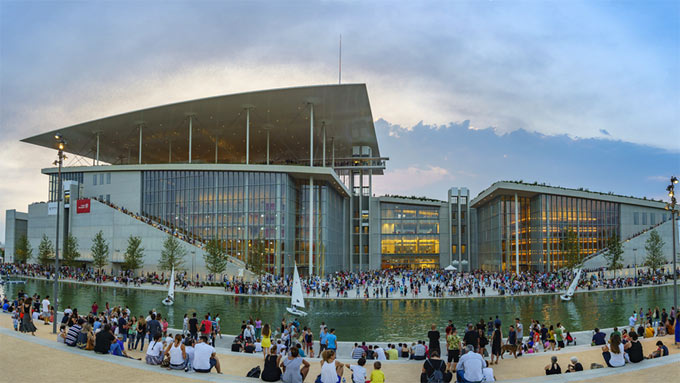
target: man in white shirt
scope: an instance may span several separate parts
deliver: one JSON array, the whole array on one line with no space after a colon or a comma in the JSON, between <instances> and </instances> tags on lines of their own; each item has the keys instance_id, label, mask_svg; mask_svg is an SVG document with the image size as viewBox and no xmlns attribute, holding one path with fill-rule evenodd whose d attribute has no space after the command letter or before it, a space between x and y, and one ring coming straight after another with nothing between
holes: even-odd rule
<instances>
[{"instance_id":1,"label":"man in white shirt","mask_svg":"<svg viewBox=\"0 0 680 383\"><path fill-rule=\"evenodd\" d=\"M637 316L635 311L633 311L633 313L629 318L629 327L634 327L637 321Z\"/></svg>"},{"instance_id":2,"label":"man in white shirt","mask_svg":"<svg viewBox=\"0 0 680 383\"><path fill-rule=\"evenodd\" d=\"M42 301L41 303L42 307L42 314L45 319L45 324L49 323L50 305L49 296L46 296Z\"/></svg>"},{"instance_id":3,"label":"man in white shirt","mask_svg":"<svg viewBox=\"0 0 680 383\"><path fill-rule=\"evenodd\" d=\"M382 361L387 360L386 357L384 350L379 346L377 346L374 348L374 352L376 356L375 360Z\"/></svg>"},{"instance_id":4,"label":"man in white shirt","mask_svg":"<svg viewBox=\"0 0 680 383\"><path fill-rule=\"evenodd\" d=\"M203 335L199 337L200 342L194 346L194 352L193 367L194 371L202 373L209 373L214 366L218 374L222 374L219 361L216 356L215 348L209 345L207 336Z\"/></svg>"},{"instance_id":5,"label":"man in white shirt","mask_svg":"<svg viewBox=\"0 0 680 383\"><path fill-rule=\"evenodd\" d=\"M486 364L483 358L480 354L474 352L474 345L467 345L466 348L467 352L462 356L460 358L459 362L456 367L457 371L457 376L458 382L465 383L480 382L484 379L483 370Z\"/></svg>"},{"instance_id":6,"label":"man in white shirt","mask_svg":"<svg viewBox=\"0 0 680 383\"><path fill-rule=\"evenodd\" d=\"M362 357L357 361L358 365L354 365L346 364L344 365L352 371L352 383L366 383L366 370L364 366L366 362L366 359Z\"/></svg>"}]
</instances>

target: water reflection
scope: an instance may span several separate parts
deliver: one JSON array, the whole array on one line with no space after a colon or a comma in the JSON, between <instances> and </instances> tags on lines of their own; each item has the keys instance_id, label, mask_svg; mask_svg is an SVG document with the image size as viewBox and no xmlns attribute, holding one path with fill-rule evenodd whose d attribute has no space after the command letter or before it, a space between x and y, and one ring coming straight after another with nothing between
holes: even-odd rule
<instances>
[{"instance_id":1,"label":"water reflection","mask_svg":"<svg viewBox=\"0 0 680 383\"><path fill-rule=\"evenodd\" d=\"M431 323L443 326L451 319L458 328L468 323L499 316L505 327L514 321L515 316L522 318L525 325L533 318L552 324L562 322L569 331L625 324L631 311L640 307L669 307L672 303L672 286L625 290L583 293L577 294L571 302L561 302L558 296L547 295L524 297L419 300L379 301L353 300L307 300L309 316L303 319L303 325L311 326L317 337L321 321L335 328L340 339L349 341L358 340L404 341L424 338ZM173 328L181 328L184 314L196 312L200 315L207 313L220 314L224 334L232 334L239 331L241 321L249 317L260 318L278 328L281 319L285 314L286 300L281 299L176 293L174 306L165 306L160 302L165 296L165 292L115 288L104 286L87 286L65 282L60 289L60 301L63 309L66 305L79 308L81 312L88 311L95 300L103 310L106 304L128 306L135 315L145 315L152 307L165 316ZM5 291L12 297L21 289L31 294L37 293L43 296L52 294L52 282L30 280L24 285L0 286L0 291Z\"/></svg>"}]
</instances>

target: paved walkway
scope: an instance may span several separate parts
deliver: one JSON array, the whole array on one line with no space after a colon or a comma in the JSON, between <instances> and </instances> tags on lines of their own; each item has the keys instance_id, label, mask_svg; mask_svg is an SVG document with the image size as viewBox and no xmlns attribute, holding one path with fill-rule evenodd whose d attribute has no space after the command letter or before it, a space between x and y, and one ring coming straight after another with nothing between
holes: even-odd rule
<instances>
[{"instance_id":1,"label":"paved walkway","mask_svg":"<svg viewBox=\"0 0 680 383\"><path fill-rule=\"evenodd\" d=\"M171 371L148 365L141 361L97 354L68 347L55 341L55 335L51 334L51 326L38 325L36 337L11 330L11 320L8 315L0 315L0 369L7 381L86 381L109 382L131 381L196 382L203 381L244 383L257 381L245 378L246 372L256 365L262 366L262 355L250 355L218 349L218 355L225 375L188 373L180 371ZM557 355L559 364L565 369L570 356L577 356L587 370L592 362L603 364L600 348L586 345L577 346L553 353L528 354L515 360L503 359L500 364L493 366L496 378L500 381L518 382L572 382L576 381L601 382L653 381L672 382L680 373L680 348L672 346L672 338L668 336L663 338L653 338L643 340L644 353L648 355L654 348L653 344L659 339L669 346L672 356L664 358L644 361L639 364L616 369L607 368L551 377L543 376L543 367L549 363L550 356ZM383 370L389 383L418 383L422 362L400 360L383 362ZM313 367L306 381L311 382L320 370L319 359L308 359ZM133 357L144 357L140 351L131 351ZM633 375L639 379L632 380Z\"/></svg>"}]
</instances>

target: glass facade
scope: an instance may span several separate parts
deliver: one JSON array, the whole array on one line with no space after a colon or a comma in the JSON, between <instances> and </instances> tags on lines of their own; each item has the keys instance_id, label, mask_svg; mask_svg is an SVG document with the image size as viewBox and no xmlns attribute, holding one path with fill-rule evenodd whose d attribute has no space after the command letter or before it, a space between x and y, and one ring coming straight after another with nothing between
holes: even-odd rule
<instances>
[{"instance_id":1,"label":"glass facade","mask_svg":"<svg viewBox=\"0 0 680 383\"><path fill-rule=\"evenodd\" d=\"M267 271L276 274L284 272L284 267L292 267L292 256L297 262L301 273L308 271L308 182L298 181L283 173L219 171L143 171L142 176L142 214L201 242L216 238L220 241L227 254L244 261L253 256L261 256ZM333 188L322 182L315 185L315 202L314 211L315 239L319 245L314 248L315 265L320 266L316 272L326 272L331 265L337 265L344 249L336 245L342 236L342 197Z\"/></svg>"},{"instance_id":2,"label":"glass facade","mask_svg":"<svg viewBox=\"0 0 680 383\"><path fill-rule=\"evenodd\" d=\"M58 174L49 174L48 202L57 201L58 189L57 191L58 179ZM80 184L84 183L83 182L83 172L62 172L62 181L76 181Z\"/></svg>"},{"instance_id":3,"label":"glass facade","mask_svg":"<svg viewBox=\"0 0 680 383\"><path fill-rule=\"evenodd\" d=\"M614 234L620 236L620 207L618 203L554 195L541 194L530 197L517 196L519 217L515 216L515 195L500 195L477 209L479 253L481 269L493 270L514 271L519 257L519 271L528 270L550 271L563 267L567 264L565 257L566 238L569 231L576 233L580 257L585 257L606 247L607 240Z\"/></svg>"},{"instance_id":4,"label":"glass facade","mask_svg":"<svg viewBox=\"0 0 680 383\"><path fill-rule=\"evenodd\" d=\"M439 266L440 249L439 244L439 206L423 206L386 203L380 203L381 211L381 244L382 264L383 268L399 267L418 268L424 267L429 268Z\"/></svg>"}]
</instances>

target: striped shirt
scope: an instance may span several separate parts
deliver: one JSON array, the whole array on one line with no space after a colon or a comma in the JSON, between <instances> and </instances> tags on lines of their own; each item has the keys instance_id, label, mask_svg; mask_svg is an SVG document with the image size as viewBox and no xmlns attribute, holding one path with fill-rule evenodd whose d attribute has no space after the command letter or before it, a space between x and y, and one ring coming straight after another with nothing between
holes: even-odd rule
<instances>
[{"instance_id":1,"label":"striped shirt","mask_svg":"<svg viewBox=\"0 0 680 383\"><path fill-rule=\"evenodd\" d=\"M80 325L77 324L69 328L65 341L65 343L69 346L76 346L77 340L79 335L82 328Z\"/></svg>"}]
</instances>

